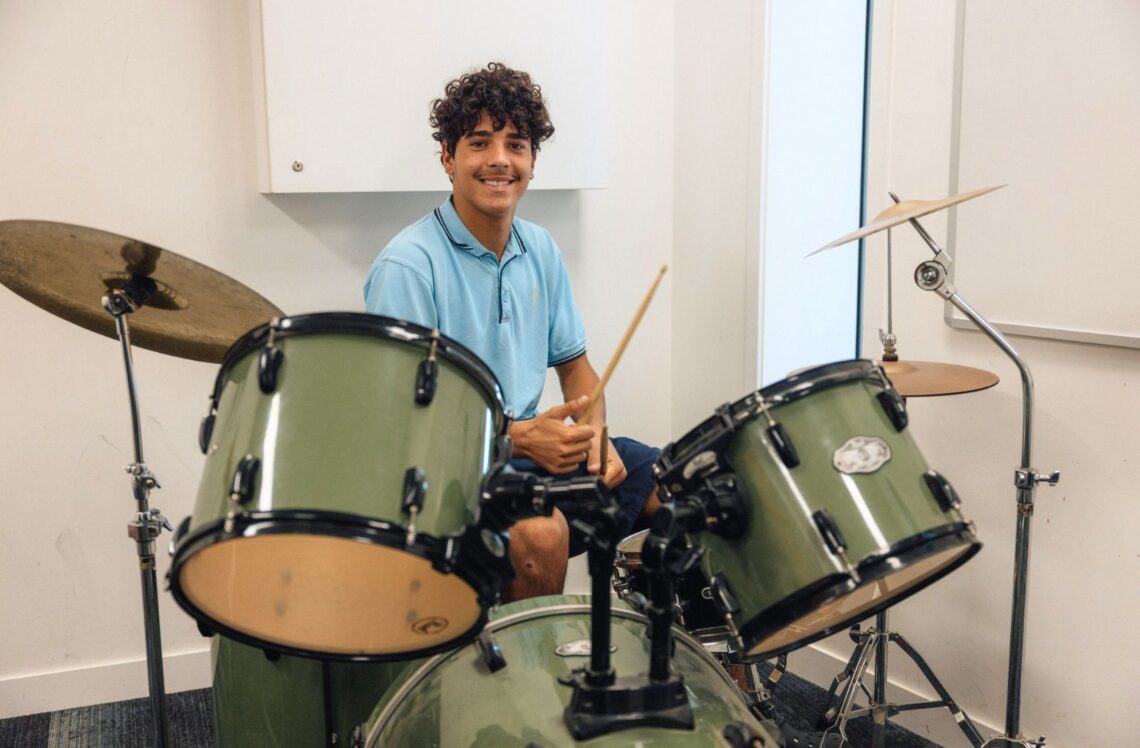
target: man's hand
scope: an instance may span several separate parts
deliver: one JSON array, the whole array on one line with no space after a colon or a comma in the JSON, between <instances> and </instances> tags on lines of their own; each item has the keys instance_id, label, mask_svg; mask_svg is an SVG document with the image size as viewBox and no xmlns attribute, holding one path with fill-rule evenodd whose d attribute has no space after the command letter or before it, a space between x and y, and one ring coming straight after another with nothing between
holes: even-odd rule
<instances>
[{"instance_id":1,"label":"man's hand","mask_svg":"<svg viewBox=\"0 0 1140 748\"><path fill-rule=\"evenodd\" d=\"M600 457L600 439L592 439L590 447L588 461L588 473L595 475L602 475L603 481L607 487L612 488L624 481L627 476L626 468L612 441L608 439L607 458L607 464L603 473L601 472Z\"/></svg>"},{"instance_id":2,"label":"man's hand","mask_svg":"<svg viewBox=\"0 0 1140 748\"><path fill-rule=\"evenodd\" d=\"M514 456L532 460L540 467L553 474L571 473L588 456L596 441L594 428L587 424L566 423L566 418L573 418L583 412L589 400L589 396L582 396L574 400L554 407L529 420L515 422L511 427L511 435L514 446Z\"/></svg>"}]
</instances>

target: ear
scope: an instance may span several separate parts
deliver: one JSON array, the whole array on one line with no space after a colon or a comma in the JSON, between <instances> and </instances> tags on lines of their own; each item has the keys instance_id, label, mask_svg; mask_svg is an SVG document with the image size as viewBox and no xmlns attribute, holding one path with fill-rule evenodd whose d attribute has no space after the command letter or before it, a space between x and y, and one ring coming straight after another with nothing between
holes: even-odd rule
<instances>
[{"instance_id":1,"label":"ear","mask_svg":"<svg viewBox=\"0 0 1140 748\"><path fill-rule=\"evenodd\" d=\"M452 175L454 170L454 160L446 142L441 145L441 162L448 175Z\"/></svg>"}]
</instances>

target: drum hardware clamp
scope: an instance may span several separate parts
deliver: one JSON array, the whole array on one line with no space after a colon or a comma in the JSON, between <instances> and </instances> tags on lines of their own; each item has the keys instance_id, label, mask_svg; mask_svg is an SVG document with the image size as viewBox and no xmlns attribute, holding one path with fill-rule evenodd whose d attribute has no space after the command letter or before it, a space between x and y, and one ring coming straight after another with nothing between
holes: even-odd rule
<instances>
[{"instance_id":1,"label":"drum hardware clamp","mask_svg":"<svg viewBox=\"0 0 1140 748\"><path fill-rule=\"evenodd\" d=\"M402 510L408 513L410 518L406 530L406 546L410 548L415 545L417 532L416 527L417 517L423 506L428 484L423 469L416 467L407 468L404 479L403 490Z\"/></svg>"},{"instance_id":2,"label":"drum hardware clamp","mask_svg":"<svg viewBox=\"0 0 1140 748\"><path fill-rule=\"evenodd\" d=\"M233 533L235 519L241 506L249 502L253 497L256 477L260 469L261 461L250 453L240 459L235 469L231 481L229 496L231 504L224 522L224 530L227 535Z\"/></svg>"},{"instance_id":3,"label":"drum hardware clamp","mask_svg":"<svg viewBox=\"0 0 1140 748\"><path fill-rule=\"evenodd\" d=\"M768 424L767 433L772 447L783 464L790 469L797 467L800 463L800 459L790 437L782 425L774 419L770 412L765 399L760 393L754 396L755 402Z\"/></svg>"},{"instance_id":4,"label":"drum hardware clamp","mask_svg":"<svg viewBox=\"0 0 1140 748\"><path fill-rule=\"evenodd\" d=\"M270 394L276 390L278 373L283 361L284 355L283 351L275 347L276 336L282 325L280 318L276 317L269 322L267 341L258 358L258 379L259 387L263 393Z\"/></svg>"},{"instance_id":5,"label":"drum hardware clamp","mask_svg":"<svg viewBox=\"0 0 1140 748\"><path fill-rule=\"evenodd\" d=\"M420 362L417 368L415 387L415 402L420 405L425 406L430 404L434 398L438 379L438 372L437 353L440 341L440 332L437 328L431 331L431 342L428 357Z\"/></svg>"},{"instance_id":6,"label":"drum hardware clamp","mask_svg":"<svg viewBox=\"0 0 1140 748\"><path fill-rule=\"evenodd\" d=\"M848 574L857 585L861 582L862 577L847 555L847 542L838 526L825 507L812 512L812 519L820 535L833 555L839 558Z\"/></svg>"}]
</instances>

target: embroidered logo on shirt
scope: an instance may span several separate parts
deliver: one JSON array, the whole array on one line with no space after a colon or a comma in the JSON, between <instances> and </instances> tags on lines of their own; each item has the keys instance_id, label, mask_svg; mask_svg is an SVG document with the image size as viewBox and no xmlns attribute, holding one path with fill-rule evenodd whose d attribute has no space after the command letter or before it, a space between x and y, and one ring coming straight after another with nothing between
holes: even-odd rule
<instances>
[{"instance_id":1,"label":"embroidered logo on shirt","mask_svg":"<svg viewBox=\"0 0 1140 748\"><path fill-rule=\"evenodd\" d=\"M532 296L534 306L535 305L537 305L538 298L537 287L538 286L534 286Z\"/></svg>"}]
</instances>

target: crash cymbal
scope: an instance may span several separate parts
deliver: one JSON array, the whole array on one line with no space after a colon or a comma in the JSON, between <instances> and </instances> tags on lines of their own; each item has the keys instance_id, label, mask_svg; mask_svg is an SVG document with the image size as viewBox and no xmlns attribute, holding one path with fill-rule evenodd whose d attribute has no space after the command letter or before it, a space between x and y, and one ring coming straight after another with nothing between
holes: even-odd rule
<instances>
[{"instance_id":1,"label":"crash cymbal","mask_svg":"<svg viewBox=\"0 0 1140 748\"><path fill-rule=\"evenodd\" d=\"M879 361L898 393L906 397L938 396L967 393L986 389L995 385L1000 381L996 374L984 370L960 365L934 362L898 360L896 361Z\"/></svg>"},{"instance_id":2,"label":"crash cymbal","mask_svg":"<svg viewBox=\"0 0 1140 748\"><path fill-rule=\"evenodd\" d=\"M135 345L183 358L216 363L235 340L250 329L284 313L276 306L239 282L194 261L149 244L91 228L44 221L14 220L0 222L0 282L39 307L89 330L117 339L116 323L100 302L107 292L140 277L154 282L153 294L129 318L131 340Z\"/></svg>"},{"instance_id":3,"label":"crash cymbal","mask_svg":"<svg viewBox=\"0 0 1140 748\"><path fill-rule=\"evenodd\" d=\"M933 213L1004 187L1006 185L996 185L952 196L938 200L904 200L889 207L880 213L869 223L860 229L837 239L812 252L808 256L870 235L913 219Z\"/></svg>"}]
</instances>

